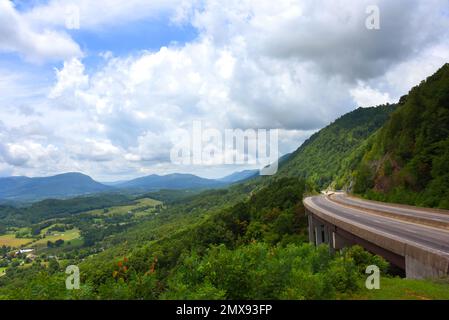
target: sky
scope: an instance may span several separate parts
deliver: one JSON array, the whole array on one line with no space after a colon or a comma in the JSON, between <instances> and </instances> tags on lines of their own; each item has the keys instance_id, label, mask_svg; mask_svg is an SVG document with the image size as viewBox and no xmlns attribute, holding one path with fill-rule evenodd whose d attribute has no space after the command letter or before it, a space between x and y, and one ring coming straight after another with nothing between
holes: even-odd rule
<instances>
[{"instance_id":1,"label":"sky","mask_svg":"<svg viewBox=\"0 0 449 320\"><path fill-rule=\"evenodd\" d=\"M449 2L445 0L362 0L358 1L340 0L150 0L47 0L0 0L0 176L45 176L74 171L85 173L100 181L122 180L152 174L186 172L212 178L254 166L220 165L179 165L170 161L170 152L184 130L190 130L193 122L200 121L205 128L226 129L279 129L279 154L292 152L310 135L342 115L356 108L395 102L410 89L449 61ZM366 28L366 22L373 13L368 8L373 5L379 9L379 28Z\"/></svg>"}]
</instances>

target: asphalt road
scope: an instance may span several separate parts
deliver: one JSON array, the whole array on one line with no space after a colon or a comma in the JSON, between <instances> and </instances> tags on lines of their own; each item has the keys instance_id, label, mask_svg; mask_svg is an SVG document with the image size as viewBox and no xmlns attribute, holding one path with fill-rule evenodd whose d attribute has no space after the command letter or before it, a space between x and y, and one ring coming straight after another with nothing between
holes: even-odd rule
<instances>
[{"instance_id":1,"label":"asphalt road","mask_svg":"<svg viewBox=\"0 0 449 320\"><path fill-rule=\"evenodd\" d=\"M421 225L374 214L359 208L354 208L345 206L330 200L324 195L308 197L305 201L309 202L317 207L328 211L337 216L353 221L371 228L400 238L404 240L414 242L420 245L449 254L449 232L442 229Z\"/></svg>"},{"instance_id":2,"label":"asphalt road","mask_svg":"<svg viewBox=\"0 0 449 320\"><path fill-rule=\"evenodd\" d=\"M335 199L339 202L341 202L352 206L356 206L362 209L365 209L379 211L392 213L406 217L415 218L420 218L433 221L440 222L449 223L449 210L448 214L433 212L419 208L413 208L393 206L387 204L368 201L361 199L350 197L343 193L336 193L331 196L331 199Z\"/></svg>"}]
</instances>

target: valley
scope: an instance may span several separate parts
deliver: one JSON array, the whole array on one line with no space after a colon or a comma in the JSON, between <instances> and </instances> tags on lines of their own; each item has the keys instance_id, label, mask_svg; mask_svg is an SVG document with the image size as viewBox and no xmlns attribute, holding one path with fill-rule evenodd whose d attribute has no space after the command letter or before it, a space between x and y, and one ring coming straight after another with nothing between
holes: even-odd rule
<instances>
[{"instance_id":1,"label":"valley","mask_svg":"<svg viewBox=\"0 0 449 320\"><path fill-rule=\"evenodd\" d=\"M101 240L110 235L158 215L164 207L162 202L148 198L138 198L131 204L126 204L80 212L64 218L58 217L40 221L27 227L6 227L4 233L0 237L0 266L2 266L2 275L6 274L9 267L28 268L34 263L46 265L52 260L64 261L81 253L85 257L104 249L96 246Z\"/></svg>"}]
</instances>

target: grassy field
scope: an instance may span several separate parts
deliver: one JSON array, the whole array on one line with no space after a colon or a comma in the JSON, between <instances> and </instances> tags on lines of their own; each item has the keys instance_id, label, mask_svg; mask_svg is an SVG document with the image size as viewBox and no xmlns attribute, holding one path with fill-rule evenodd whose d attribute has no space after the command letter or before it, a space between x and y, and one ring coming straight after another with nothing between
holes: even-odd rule
<instances>
[{"instance_id":1,"label":"grassy field","mask_svg":"<svg viewBox=\"0 0 449 320\"><path fill-rule=\"evenodd\" d=\"M15 238L15 234L8 234L0 236L0 246L9 246L13 248L19 248L26 245L32 248L43 247L47 245L47 241L55 242L56 240L61 239L65 241L65 242L74 240L80 238L80 234L79 230L75 228L75 229L68 230L63 232L54 232L50 235L46 235L46 237L42 239L37 240L28 238Z\"/></svg>"},{"instance_id":2,"label":"grassy field","mask_svg":"<svg viewBox=\"0 0 449 320\"><path fill-rule=\"evenodd\" d=\"M352 297L352 299L371 300L445 300L449 299L449 280L431 281L394 278L387 278L383 277L381 281L379 290L372 290L362 289L359 293ZM360 285L364 288L363 284Z\"/></svg>"},{"instance_id":3,"label":"grassy field","mask_svg":"<svg viewBox=\"0 0 449 320\"><path fill-rule=\"evenodd\" d=\"M119 215L128 214L128 212L132 212L137 217L139 217L154 213L155 207L158 205L162 205L162 202L152 199L148 198L144 198L136 201L137 203L132 205L118 206L109 208L105 211L104 209L99 209L90 211L89 213L95 215L101 216L108 215Z\"/></svg>"},{"instance_id":4,"label":"grassy field","mask_svg":"<svg viewBox=\"0 0 449 320\"><path fill-rule=\"evenodd\" d=\"M55 242L55 241L60 239L65 241L65 242L74 240L80 237L80 233L78 229L74 228L76 229L67 230L63 232L54 232L54 233L50 235L46 235L46 237L35 242L30 246L35 247L40 247L47 246L47 242L50 241Z\"/></svg>"},{"instance_id":5,"label":"grassy field","mask_svg":"<svg viewBox=\"0 0 449 320\"><path fill-rule=\"evenodd\" d=\"M33 240L34 239L24 238L17 238L16 239L15 234L6 234L0 236L0 246L7 246L15 248L19 248L23 245L25 245L32 242Z\"/></svg>"},{"instance_id":6,"label":"grassy field","mask_svg":"<svg viewBox=\"0 0 449 320\"><path fill-rule=\"evenodd\" d=\"M2 235L0 237L0 246L9 246L16 249L25 246L36 247L40 248L46 246L48 241L52 241L53 242L59 239L66 241L64 242L75 240L80 238L80 233L78 229L74 229L63 232L54 232L50 235L46 235L45 238L37 240L29 238L16 238L14 233ZM162 202L148 198L138 199L134 205L117 206L105 209L101 209L89 211L88 213L100 217L99 222L101 222L101 217L127 214L131 212L133 214L133 218L139 218L153 214L154 214L158 205L162 205ZM29 228L16 229L15 232L21 232L25 234L30 232ZM51 225L41 230L41 235L43 235L55 225Z\"/></svg>"}]
</instances>

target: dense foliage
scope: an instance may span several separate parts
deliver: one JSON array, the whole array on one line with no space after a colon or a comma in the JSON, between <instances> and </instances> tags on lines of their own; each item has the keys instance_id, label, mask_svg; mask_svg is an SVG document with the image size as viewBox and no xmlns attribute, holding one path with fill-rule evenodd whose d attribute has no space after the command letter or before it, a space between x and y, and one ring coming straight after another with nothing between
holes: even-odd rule
<instances>
[{"instance_id":1,"label":"dense foliage","mask_svg":"<svg viewBox=\"0 0 449 320\"><path fill-rule=\"evenodd\" d=\"M334 122L313 135L298 148L280 168L279 173L275 176L297 176L308 179L311 182L321 188L326 187L336 180L341 174L347 170L347 164L344 160L371 135L385 123L391 112L395 110L396 105L384 105L384 106L365 108L359 108L341 117Z\"/></svg>"},{"instance_id":2,"label":"dense foliage","mask_svg":"<svg viewBox=\"0 0 449 320\"><path fill-rule=\"evenodd\" d=\"M407 203L415 205L445 208L449 210L449 64L446 64L435 74L411 90L409 94L401 99L399 108L392 115L388 122L367 142L362 161L355 172L355 192L367 195L369 197L385 201Z\"/></svg>"}]
</instances>

